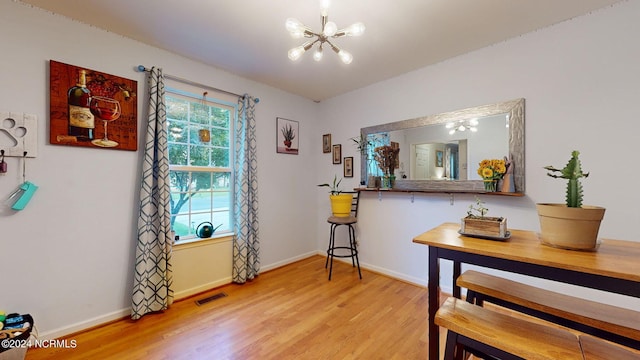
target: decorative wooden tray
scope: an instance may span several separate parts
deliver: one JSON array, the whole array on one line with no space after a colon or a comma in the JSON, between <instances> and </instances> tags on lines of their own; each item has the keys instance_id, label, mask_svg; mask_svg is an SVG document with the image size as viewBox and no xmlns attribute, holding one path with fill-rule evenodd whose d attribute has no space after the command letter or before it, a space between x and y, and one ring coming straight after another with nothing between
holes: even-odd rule
<instances>
[{"instance_id":1,"label":"decorative wooden tray","mask_svg":"<svg viewBox=\"0 0 640 360\"><path fill-rule=\"evenodd\" d=\"M458 233L464 236L472 237L491 240L505 241L509 239L511 235L510 231L506 231L504 237L495 236L483 235L475 234L465 233L460 230L459 229Z\"/></svg>"}]
</instances>

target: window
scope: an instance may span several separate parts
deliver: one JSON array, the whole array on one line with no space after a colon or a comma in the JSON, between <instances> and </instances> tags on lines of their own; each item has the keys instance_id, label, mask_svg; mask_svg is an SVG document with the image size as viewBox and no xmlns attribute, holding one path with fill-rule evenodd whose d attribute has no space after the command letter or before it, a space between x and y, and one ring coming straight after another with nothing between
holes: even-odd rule
<instances>
[{"instance_id":1,"label":"window","mask_svg":"<svg viewBox=\"0 0 640 360\"><path fill-rule=\"evenodd\" d=\"M166 107L168 126L168 146L170 167L171 223L172 228L181 240L195 238L198 225L209 221L216 228L216 234L232 232L233 196L232 165L233 161L233 127L236 111L236 104L199 96L166 87Z\"/></svg>"},{"instance_id":2,"label":"window","mask_svg":"<svg viewBox=\"0 0 640 360\"><path fill-rule=\"evenodd\" d=\"M378 167L378 163L374 160L376 155L375 148L386 145L390 145L390 136L388 132L384 132L382 133L372 134L368 134L366 139L367 143L367 174L370 176L382 176L383 174L382 170Z\"/></svg>"}]
</instances>

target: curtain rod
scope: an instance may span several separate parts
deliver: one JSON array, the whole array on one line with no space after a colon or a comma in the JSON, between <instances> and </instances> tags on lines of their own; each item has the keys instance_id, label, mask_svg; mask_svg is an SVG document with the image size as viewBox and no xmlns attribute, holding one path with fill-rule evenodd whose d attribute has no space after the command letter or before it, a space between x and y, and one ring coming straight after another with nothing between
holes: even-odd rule
<instances>
[{"instance_id":1,"label":"curtain rod","mask_svg":"<svg viewBox=\"0 0 640 360\"><path fill-rule=\"evenodd\" d=\"M165 74L164 75L166 78L184 83L188 85L205 88L206 89L224 93L242 98L244 98L246 94L242 95L231 92L213 87L182 78L171 75ZM142 65L138 65L136 69L140 72L147 72L151 70ZM259 98L255 98L256 103L259 103Z\"/></svg>"}]
</instances>

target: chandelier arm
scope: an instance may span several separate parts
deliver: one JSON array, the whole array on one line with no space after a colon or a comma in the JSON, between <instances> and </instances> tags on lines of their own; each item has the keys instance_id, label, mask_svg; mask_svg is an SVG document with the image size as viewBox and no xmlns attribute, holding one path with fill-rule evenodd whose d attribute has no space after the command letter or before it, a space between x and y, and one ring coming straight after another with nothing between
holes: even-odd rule
<instances>
[{"instance_id":1,"label":"chandelier arm","mask_svg":"<svg viewBox=\"0 0 640 360\"><path fill-rule=\"evenodd\" d=\"M303 36L309 38L315 36L319 36L321 35L315 32L309 27L305 25L303 25Z\"/></svg>"},{"instance_id":2,"label":"chandelier arm","mask_svg":"<svg viewBox=\"0 0 640 360\"><path fill-rule=\"evenodd\" d=\"M320 39L315 39L314 41L310 42L307 43L303 45L305 51L309 50L314 45L319 42L320 42Z\"/></svg>"},{"instance_id":3,"label":"chandelier arm","mask_svg":"<svg viewBox=\"0 0 640 360\"><path fill-rule=\"evenodd\" d=\"M305 30L303 34L304 34L304 37L310 38L315 36L319 36L318 34L310 30Z\"/></svg>"},{"instance_id":4,"label":"chandelier arm","mask_svg":"<svg viewBox=\"0 0 640 360\"><path fill-rule=\"evenodd\" d=\"M341 29L337 30L337 32L331 37L336 38L343 37L347 35L347 29L345 28L346 29Z\"/></svg>"},{"instance_id":5,"label":"chandelier arm","mask_svg":"<svg viewBox=\"0 0 640 360\"><path fill-rule=\"evenodd\" d=\"M337 46L332 43L329 39L326 39L325 42L329 44L334 52L339 53L339 52L341 49Z\"/></svg>"}]
</instances>

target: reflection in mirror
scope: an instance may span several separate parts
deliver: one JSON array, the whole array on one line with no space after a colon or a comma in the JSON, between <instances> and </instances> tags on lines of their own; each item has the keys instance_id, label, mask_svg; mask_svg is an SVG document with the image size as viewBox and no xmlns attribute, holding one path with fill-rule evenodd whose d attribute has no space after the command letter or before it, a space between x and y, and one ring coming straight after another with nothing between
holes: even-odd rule
<instances>
[{"instance_id":1,"label":"reflection in mirror","mask_svg":"<svg viewBox=\"0 0 640 360\"><path fill-rule=\"evenodd\" d=\"M395 188L403 190L428 190L448 192L484 192L484 186L477 172L479 162L484 159L501 159L507 156L512 161L514 168L514 180L516 192L524 192L524 98L500 103L487 105L365 128L361 129L361 135L377 146L392 143L399 144L400 150ZM370 160L363 153L361 177L363 181L367 181L369 175L378 176L382 175L375 162Z\"/></svg>"},{"instance_id":2,"label":"reflection in mirror","mask_svg":"<svg viewBox=\"0 0 640 360\"><path fill-rule=\"evenodd\" d=\"M509 153L508 144L509 144L508 121L506 114L477 118L462 122L453 122L412 129L405 129L390 132L390 137L408 145L408 149L400 156L401 167L408 170L404 173L409 180L482 180L473 164L477 164L483 159L489 159L502 158Z\"/></svg>"}]
</instances>

